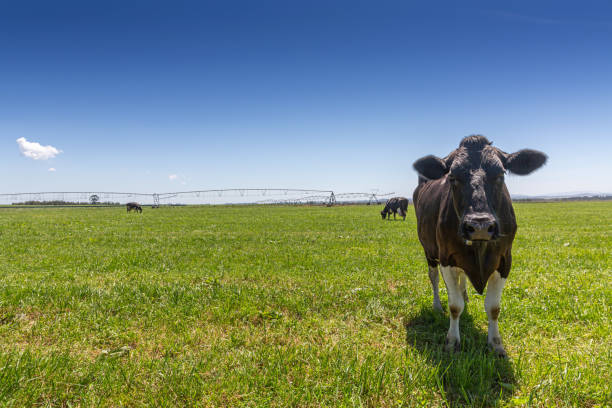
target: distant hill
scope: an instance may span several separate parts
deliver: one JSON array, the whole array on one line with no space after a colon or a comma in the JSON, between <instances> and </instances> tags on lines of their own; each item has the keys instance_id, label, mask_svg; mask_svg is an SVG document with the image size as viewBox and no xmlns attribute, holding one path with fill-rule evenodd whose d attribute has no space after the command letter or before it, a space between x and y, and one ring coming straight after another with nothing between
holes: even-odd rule
<instances>
[{"instance_id":1,"label":"distant hill","mask_svg":"<svg viewBox=\"0 0 612 408\"><path fill-rule=\"evenodd\" d=\"M574 192L572 193L558 193L533 196L523 195L512 195L513 201L578 201L601 200L612 200L612 193L583 192Z\"/></svg>"},{"instance_id":2,"label":"distant hill","mask_svg":"<svg viewBox=\"0 0 612 408\"><path fill-rule=\"evenodd\" d=\"M559 193L533 196L525 195L512 195L512 200L516 202L531 202L554 201L581 201L604 200L612 200L612 193L579 192L573 193ZM346 201L338 202L337 205L343 205L368 204L368 200L353 200L351 201ZM369 204L378 205L383 205L387 201L384 199L380 199L379 204L371 203ZM409 198L411 204L413 199Z\"/></svg>"}]
</instances>

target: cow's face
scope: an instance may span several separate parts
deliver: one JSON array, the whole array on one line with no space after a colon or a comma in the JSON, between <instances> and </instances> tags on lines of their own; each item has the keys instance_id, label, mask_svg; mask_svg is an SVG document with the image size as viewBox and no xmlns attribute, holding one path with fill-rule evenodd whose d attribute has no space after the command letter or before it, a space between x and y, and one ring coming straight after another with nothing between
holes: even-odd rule
<instances>
[{"instance_id":1,"label":"cow's face","mask_svg":"<svg viewBox=\"0 0 612 408\"><path fill-rule=\"evenodd\" d=\"M454 209L461 222L460 233L465 240L487 240L496 239L499 235L499 222L496 211L500 208L501 200L509 197L505 193L505 185L504 180L505 170L496 149L488 145L480 149L460 148L455 151L455 157L450 161L449 172L445 176L445 182L450 183Z\"/></svg>"},{"instance_id":2,"label":"cow's face","mask_svg":"<svg viewBox=\"0 0 612 408\"><path fill-rule=\"evenodd\" d=\"M440 179L442 183L449 183L455 212L459 220L460 227L458 232L465 241L484 241L493 240L499 237L499 210L506 200L510 199L505 185L504 178L506 171L523 175L530 173L543 165L546 160L546 155L540 152L529 150L522 150L512 154L508 154L492 146L490 142L483 136L470 136L463 139L459 147L445 158L441 159L434 156L427 156L415 162L414 167L423 176L429 179Z\"/></svg>"},{"instance_id":3,"label":"cow's face","mask_svg":"<svg viewBox=\"0 0 612 408\"><path fill-rule=\"evenodd\" d=\"M387 214L384 209L383 211L382 209L381 213L382 219L386 219L386 216Z\"/></svg>"}]
</instances>

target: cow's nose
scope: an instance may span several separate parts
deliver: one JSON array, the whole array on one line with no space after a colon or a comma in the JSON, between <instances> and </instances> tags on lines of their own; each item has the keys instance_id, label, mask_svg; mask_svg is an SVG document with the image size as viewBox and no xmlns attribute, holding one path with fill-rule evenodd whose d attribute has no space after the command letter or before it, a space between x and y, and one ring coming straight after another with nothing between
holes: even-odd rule
<instances>
[{"instance_id":1,"label":"cow's nose","mask_svg":"<svg viewBox=\"0 0 612 408\"><path fill-rule=\"evenodd\" d=\"M497 224L492 216L488 215L475 215L471 216L467 216L462 224L462 231L465 238L469 240L490 240L495 238L498 231Z\"/></svg>"}]
</instances>

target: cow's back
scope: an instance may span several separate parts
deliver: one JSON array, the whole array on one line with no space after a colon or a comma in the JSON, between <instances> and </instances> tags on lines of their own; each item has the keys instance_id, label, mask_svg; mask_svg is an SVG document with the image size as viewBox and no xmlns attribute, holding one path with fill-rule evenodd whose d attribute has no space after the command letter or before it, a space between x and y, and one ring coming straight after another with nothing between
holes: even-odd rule
<instances>
[{"instance_id":1,"label":"cow's back","mask_svg":"<svg viewBox=\"0 0 612 408\"><path fill-rule=\"evenodd\" d=\"M389 209L393 210L397 208L398 203L398 199L397 197L393 197L389 199L388 199L385 206L388 210Z\"/></svg>"}]
</instances>

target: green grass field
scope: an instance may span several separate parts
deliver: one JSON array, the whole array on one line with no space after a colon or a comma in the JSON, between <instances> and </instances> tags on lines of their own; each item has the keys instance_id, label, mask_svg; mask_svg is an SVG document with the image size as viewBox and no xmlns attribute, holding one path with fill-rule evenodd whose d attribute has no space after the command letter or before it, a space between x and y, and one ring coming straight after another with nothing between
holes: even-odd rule
<instances>
[{"instance_id":1,"label":"green grass field","mask_svg":"<svg viewBox=\"0 0 612 408\"><path fill-rule=\"evenodd\" d=\"M432 296L424 257L417 237L412 207L405 223L380 220L380 206L332 207L194 207L145 209L142 215L126 214L124 208L0 209L0 406L311 406L315 407L358 406L610 406L612 390L612 202L515 204L519 226L513 254L513 268L503 296L500 329L510 359L501 361L488 352L483 298L469 288L470 301L461 319L462 353L444 354L442 347L448 326L448 315L431 311ZM442 303L446 307L446 290L441 288Z\"/></svg>"}]
</instances>

